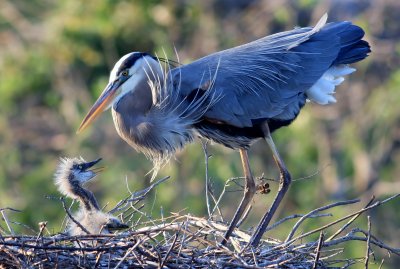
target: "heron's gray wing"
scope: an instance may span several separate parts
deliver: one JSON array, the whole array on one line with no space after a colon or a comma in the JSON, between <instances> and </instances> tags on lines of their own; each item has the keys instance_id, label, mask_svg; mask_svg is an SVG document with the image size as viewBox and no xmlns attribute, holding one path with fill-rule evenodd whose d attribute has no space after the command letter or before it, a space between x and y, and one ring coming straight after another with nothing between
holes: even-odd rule
<instances>
[{"instance_id":1,"label":"heron's gray wing","mask_svg":"<svg viewBox=\"0 0 400 269\"><path fill-rule=\"evenodd\" d=\"M215 53L183 66L171 70L170 78L173 82L173 90L183 98L187 98L196 90L212 91L213 96L219 96L220 100L206 111L205 117L239 127L251 127L256 120L263 119L270 119L285 120L292 119L298 114L306 99L305 91L310 88L337 59L346 37L339 36L340 33L348 31L348 27L355 26L348 22L325 24L324 19L313 28L300 28L265 37L250 43ZM352 33L348 35L349 40L353 39Z\"/></svg>"}]
</instances>

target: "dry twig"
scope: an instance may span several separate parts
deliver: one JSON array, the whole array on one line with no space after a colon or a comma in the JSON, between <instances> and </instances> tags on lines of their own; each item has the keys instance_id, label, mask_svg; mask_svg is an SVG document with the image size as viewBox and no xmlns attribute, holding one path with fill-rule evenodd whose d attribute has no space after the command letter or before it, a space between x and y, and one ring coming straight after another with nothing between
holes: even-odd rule
<instances>
[{"instance_id":1,"label":"dry twig","mask_svg":"<svg viewBox=\"0 0 400 269\"><path fill-rule=\"evenodd\" d=\"M371 251L371 246L370 248L371 240L371 223L370 216L367 216L368 220L368 230L367 241L366 245L367 245L366 249L365 264L365 269L368 269L369 263L369 258Z\"/></svg>"},{"instance_id":2,"label":"dry twig","mask_svg":"<svg viewBox=\"0 0 400 269\"><path fill-rule=\"evenodd\" d=\"M321 232L320 235L318 242L318 244L316 250L316 254L314 262L312 269L316 269L317 268L320 256L322 247L323 246L324 234L325 233Z\"/></svg>"}]
</instances>

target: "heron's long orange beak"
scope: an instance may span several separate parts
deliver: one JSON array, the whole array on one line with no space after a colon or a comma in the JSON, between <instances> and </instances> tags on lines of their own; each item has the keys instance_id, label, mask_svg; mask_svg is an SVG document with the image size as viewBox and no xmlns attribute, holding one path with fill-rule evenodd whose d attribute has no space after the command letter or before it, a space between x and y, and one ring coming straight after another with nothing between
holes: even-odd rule
<instances>
[{"instance_id":1,"label":"heron's long orange beak","mask_svg":"<svg viewBox=\"0 0 400 269\"><path fill-rule=\"evenodd\" d=\"M83 130L99 116L102 112L106 110L111 102L115 99L116 93L120 86L122 85L123 81L119 79L115 80L117 81L111 82L109 83L95 103L85 117L79 127L77 131L77 133L81 132Z\"/></svg>"}]
</instances>

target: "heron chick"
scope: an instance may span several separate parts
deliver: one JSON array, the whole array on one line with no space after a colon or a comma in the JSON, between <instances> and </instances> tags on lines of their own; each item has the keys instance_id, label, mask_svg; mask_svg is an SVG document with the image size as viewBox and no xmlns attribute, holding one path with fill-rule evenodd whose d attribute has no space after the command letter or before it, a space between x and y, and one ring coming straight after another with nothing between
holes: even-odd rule
<instances>
[{"instance_id":1,"label":"heron chick","mask_svg":"<svg viewBox=\"0 0 400 269\"><path fill-rule=\"evenodd\" d=\"M59 165L55 174L54 181L60 192L70 198L79 200L80 206L79 211L74 215L74 219L88 231L86 233L78 224L73 221L69 221L67 230L70 235L84 235L88 232L91 234L109 234L116 230L125 229L129 227L117 218L110 214L102 212L93 193L83 187L84 184L94 178L104 168L94 168L92 167L102 160L101 158L87 163L83 158L61 158Z\"/></svg>"}]
</instances>

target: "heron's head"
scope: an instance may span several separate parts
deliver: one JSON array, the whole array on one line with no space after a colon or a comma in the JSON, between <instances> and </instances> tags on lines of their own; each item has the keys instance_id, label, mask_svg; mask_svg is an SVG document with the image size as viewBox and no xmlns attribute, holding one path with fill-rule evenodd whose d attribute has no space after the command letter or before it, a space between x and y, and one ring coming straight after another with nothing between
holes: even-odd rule
<instances>
[{"instance_id":1,"label":"heron's head","mask_svg":"<svg viewBox=\"0 0 400 269\"><path fill-rule=\"evenodd\" d=\"M101 158L90 162L86 162L83 158L63 158L62 157L55 174L55 183L58 187L59 191L65 195L75 198L76 189L83 188L80 186L93 178L100 172L105 169L102 167L94 168L93 166L100 162Z\"/></svg>"},{"instance_id":2,"label":"heron's head","mask_svg":"<svg viewBox=\"0 0 400 269\"><path fill-rule=\"evenodd\" d=\"M123 56L115 65L110 74L109 83L85 117L82 122L77 132L78 133L84 129L100 115L104 111L110 108L124 96L129 93L134 92L143 81L160 76L161 68L156 58L146 53L137 52L133 52Z\"/></svg>"}]
</instances>

